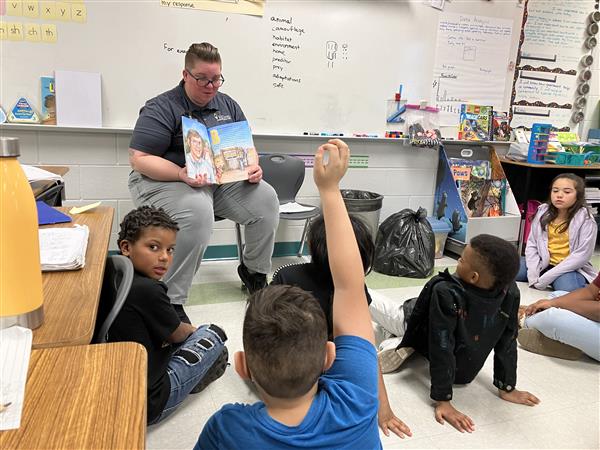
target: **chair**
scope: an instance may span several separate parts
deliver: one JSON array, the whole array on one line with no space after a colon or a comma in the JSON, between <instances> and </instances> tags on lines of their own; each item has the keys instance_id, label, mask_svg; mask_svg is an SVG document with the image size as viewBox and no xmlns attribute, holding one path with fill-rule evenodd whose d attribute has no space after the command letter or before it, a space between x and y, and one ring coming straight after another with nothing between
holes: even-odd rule
<instances>
[{"instance_id":1,"label":"chair","mask_svg":"<svg viewBox=\"0 0 600 450\"><path fill-rule=\"evenodd\" d=\"M288 155L280 154L260 155L259 162L263 172L263 179L275 189L279 200L280 205L296 201L295 198L304 180L305 174L305 164L302 159ZM304 249L308 227L310 220L320 214L320 208L315 207L311 210L302 212L280 213L280 219L291 220L305 220L299 249L296 256L301 257ZM304 206L313 206L311 205L301 205Z\"/></svg>"},{"instance_id":2,"label":"chair","mask_svg":"<svg viewBox=\"0 0 600 450\"><path fill-rule=\"evenodd\" d=\"M106 265L105 270L94 334L93 343L106 343L108 334L110 328L121 309L129 293L133 279L134 273L133 266L129 258L121 255L109 255L106 261Z\"/></svg>"},{"instance_id":3,"label":"chair","mask_svg":"<svg viewBox=\"0 0 600 450\"><path fill-rule=\"evenodd\" d=\"M61 181L37 195L35 199L37 201L42 201L50 206L62 206L62 195L65 185Z\"/></svg>"},{"instance_id":4,"label":"chair","mask_svg":"<svg viewBox=\"0 0 600 450\"><path fill-rule=\"evenodd\" d=\"M235 224L236 238L237 243L238 257L240 264L244 263L243 262L243 244L241 230L241 226L240 224L236 222ZM214 218L214 222L218 222L224 220L226 218L215 215Z\"/></svg>"}]
</instances>

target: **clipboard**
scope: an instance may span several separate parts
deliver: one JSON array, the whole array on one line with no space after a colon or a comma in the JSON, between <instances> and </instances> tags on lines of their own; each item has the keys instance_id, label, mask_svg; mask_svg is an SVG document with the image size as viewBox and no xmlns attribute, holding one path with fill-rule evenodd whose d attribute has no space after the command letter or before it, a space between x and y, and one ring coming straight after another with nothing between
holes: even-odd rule
<instances>
[{"instance_id":1,"label":"clipboard","mask_svg":"<svg viewBox=\"0 0 600 450\"><path fill-rule=\"evenodd\" d=\"M71 222L72 221L71 217L67 215L48 205L42 201L36 201L36 204L38 216L38 225L44 225L60 223Z\"/></svg>"}]
</instances>

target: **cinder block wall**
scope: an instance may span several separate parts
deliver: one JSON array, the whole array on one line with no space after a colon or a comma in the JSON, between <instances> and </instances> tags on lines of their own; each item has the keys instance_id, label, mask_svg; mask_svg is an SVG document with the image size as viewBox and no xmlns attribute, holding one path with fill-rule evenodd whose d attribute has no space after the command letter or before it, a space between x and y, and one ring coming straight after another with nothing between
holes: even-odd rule
<instances>
[{"instance_id":1,"label":"cinder block wall","mask_svg":"<svg viewBox=\"0 0 600 450\"><path fill-rule=\"evenodd\" d=\"M127 186L127 181L130 170L128 159L128 148L131 132L110 130L90 131L65 131L58 129L21 129L11 126L2 130L2 135L19 137L21 141L21 162L27 164L68 166L70 171L65 175L66 191L65 206L82 205L101 200L103 204L115 208L115 218L113 223L110 249L115 250L118 227L124 215L134 207ZM414 209L422 206L432 211L438 154L436 150L414 148L393 140L386 141L378 140L348 139L353 155L369 155L369 168L351 168L342 183L342 187L376 192L384 195L381 221L393 213L407 207ZM313 154L318 145L325 142L325 138L256 136L254 141L259 152L274 153ZM235 245L234 224L226 220L215 224L210 246ZM299 221L281 221L276 242L296 242L300 240L303 223ZM304 183L298 195L298 202L319 205L318 193L312 178L312 169L308 168Z\"/></svg>"}]
</instances>

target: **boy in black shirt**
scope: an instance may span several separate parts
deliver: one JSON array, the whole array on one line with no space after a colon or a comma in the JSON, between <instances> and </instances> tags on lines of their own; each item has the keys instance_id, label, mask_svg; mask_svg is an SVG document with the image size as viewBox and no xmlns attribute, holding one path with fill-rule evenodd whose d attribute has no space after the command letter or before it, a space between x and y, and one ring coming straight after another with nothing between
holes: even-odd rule
<instances>
[{"instance_id":1,"label":"boy in black shirt","mask_svg":"<svg viewBox=\"0 0 600 450\"><path fill-rule=\"evenodd\" d=\"M198 328L181 321L173 308L167 295L167 286L160 281L172 262L178 226L163 210L147 206L141 206L127 214L121 224L118 242L121 253L132 261L135 272L129 295L109 331L108 338L109 342L129 341L138 342L146 348L148 354L147 417L148 424L158 423L172 413L189 394L199 392L223 374L227 365L228 353L224 343L227 339L224 331L216 325L203 325Z\"/></svg>"},{"instance_id":2,"label":"boy in black shirt","mask_svg":"<svg viewBox=\"0 0 600 450\"><path fill-rule=\"evenodd\" d=\"M443 425L445 419L459 431L474 432L474 422L451 405L452 384L469 384L480 371L490 352L494 349L494 383L502 400L533 406L539 403L539 399L528 392L516 390L518 313L520 294L514 280L519 267L519 257L514 246L500 238L489 235L480 235L473 238L464 250L454 275L450 275L447 270L434 277L427 283L416 301L408 301L403 305L405 314L415 305L408 319L407 328L399 348L382 351L378 356L384 374L398 368L413 348L430 360L431 398L436 401L435 414L436 420Z\"/></svg>"},{"instance_id":3,"label":"boy in black shirt","mask_svg":"<svg viewBox=\"0 0 600 450\"><path fill-rule=\"evenodd\" d=\"M321 215L314 219L310 226L307 240L311 256L311 262L282 266L275 271L271 284L282 284L295 286L312 293L319 303L324 312L327 323L329 340L333 340L333 307L334 285L329 265L329 261L324 217ZM387 437L391 431L402 438L412 435L409 427L395 415L390 405L382 374L378 370L378 397L379 401L378 416L378 425ZM362 264L365 274L370 272L373 260L375 248L370 230L359 217L349 216L359 250ZM365 283L364 289L367 302L370 306L372 300Z\"/></svg>"}]
</instances>

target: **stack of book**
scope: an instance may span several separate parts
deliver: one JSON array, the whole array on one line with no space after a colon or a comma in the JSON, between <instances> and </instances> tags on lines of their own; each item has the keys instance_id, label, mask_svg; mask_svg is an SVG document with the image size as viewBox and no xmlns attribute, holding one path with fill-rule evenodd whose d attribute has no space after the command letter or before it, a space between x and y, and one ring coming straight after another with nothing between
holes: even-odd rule
<instances>
[{"instance_id":1,"label":"stack of book","mask_svg":"<svg viewBox=\"0 0 600 450\"><path fill-rule=\"evenodd\" d=\"M508 113L504 112L494 111L492 106L469 104L462 104L460 113L458 137L459 140L480 141L508 141L510 137L511 131L509 125L509 120Z\"/></svg>"},{"instance_id":2,"label":"stack of book","mask_svg":"<svg viewBox=\"0 0 600 450\"><path fill-rule=\"evenodd\" d=\"M594 205L600 204L600 188L596 187L585 187L585 196L586 202L594 215L598 215L598 208Z\"/></svg>"}]
</instances>

